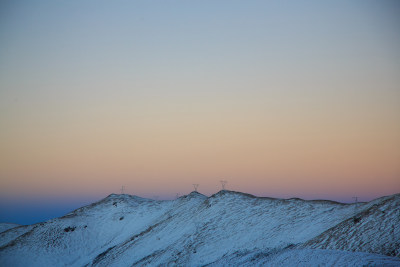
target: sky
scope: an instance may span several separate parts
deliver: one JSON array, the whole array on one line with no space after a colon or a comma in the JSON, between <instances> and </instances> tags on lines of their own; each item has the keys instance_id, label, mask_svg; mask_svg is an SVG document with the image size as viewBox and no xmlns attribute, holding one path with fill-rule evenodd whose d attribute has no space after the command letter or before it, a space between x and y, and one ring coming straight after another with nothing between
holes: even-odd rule
<instances>
[{"instance_id":1,"label":"sky","mask_svg":"<svg viewBox=\"0 0 400 267\"><path fill-rule=\"evenodd\" d=\"M120 191L122 185L127 193L152 198L169 199L192 192L194 184L199 184L199 192L210 196L221 189L220 180L228 180L227 189L263 196L288 198L327 199L348 202L355 196L364 201L400 192L400 4L395 1L84 1L1 1L0 6L0 221L30 223L61 215L71 209Z\"/></svg>"}]
</instances>

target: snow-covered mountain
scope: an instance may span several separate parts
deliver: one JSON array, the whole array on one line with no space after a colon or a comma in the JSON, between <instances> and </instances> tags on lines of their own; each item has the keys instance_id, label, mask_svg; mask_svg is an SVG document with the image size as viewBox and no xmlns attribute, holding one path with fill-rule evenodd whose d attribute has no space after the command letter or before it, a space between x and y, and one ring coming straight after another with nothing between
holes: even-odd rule
<instances>
[{"instance_id":1,"label":"snow-covered mountain","mask_svg":"<svg viewBox=\"0 0 400 267\"><path fill-rule=\"evenodd\" d=\"M14 228L20 226L20 225L12 223L0 223L0 233L12 228Z\"/></svg>"},{"instance_id":2,"label":"snow-covered mountain","mask_svg":"<svg viewBox=\"0 0 400 267\"><path fill-rule=\"evenodd\" d=\"M195 192L171 201L158 201L127 195L111 195L100 201L72 212L62 217L34 225L14 227L0 233L0 266L127 266L162 265L197 266L201 265L222 266L242 265L247 266L261 265L266 266L304 266L317 265L354 266L371 265L400 266L400 194L381 198L364 204L345 204L329 201L307 201L299 199L282 199L262 198L243 193L228 191L221 191L210 197Z\"/></svg>"}]
</instances>

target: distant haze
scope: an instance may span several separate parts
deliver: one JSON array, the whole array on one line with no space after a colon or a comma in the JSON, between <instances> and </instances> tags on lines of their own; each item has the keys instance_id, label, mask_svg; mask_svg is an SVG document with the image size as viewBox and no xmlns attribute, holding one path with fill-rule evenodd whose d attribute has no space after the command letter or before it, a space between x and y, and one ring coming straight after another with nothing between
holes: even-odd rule
<instances>
[{"instance_id":1,"label":"distant haze","mask_svg":"<svg viewBox=\"0 0 400 267\"><path fill-rule=\"evenodd\" d=\"M55 199L59 198L96 199L118 191L123 184L127 193L150 197L173 198L177 193L186 194L193 190L192 183L200 184L199 192L210 195L220 190L219 180L228 180L227 189L251 193L261 196L319 198L351 201L353 195L365 200L400 192L400 4L394 1L131 1L3 1L0 5L0 193L3 199Z\"/></svg>"}]
</instances>

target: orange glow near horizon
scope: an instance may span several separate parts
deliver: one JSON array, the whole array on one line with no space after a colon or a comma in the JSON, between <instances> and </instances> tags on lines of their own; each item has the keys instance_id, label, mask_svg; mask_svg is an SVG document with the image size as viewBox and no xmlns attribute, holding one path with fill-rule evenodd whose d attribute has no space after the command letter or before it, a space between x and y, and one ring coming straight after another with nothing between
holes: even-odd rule
<instances>
[{"instance_id":1,"label":"orange glow near horizon","mask_svg":"<svg viewBox=\"0 0 400 267\"><path fill-rule=\"evenodd\" d=\"M285 114L279 114L279 110L264 113L250 108L246 110L211 110L202 115L202 110L175 110L147 115L145 119L125 117L125 121L115 121L111 118L93 116L82 113L79 118L65 118L48 126L45 121L36 128L10 129L7 136L2 137L3 145L1 156L2 188L3 194L17 193L22 194L54 192L65 194L92 192L116 193L120 185L125 185L135 194L174 194L178 192L190 192L192 183L201 183L200 190L209 195L219 189L219 179L229 180L228 189L259 194L278 193L296 196L319 195L323 196L360 194L369 195L389 194L399 192L400 154L399 130L394 121L387 121L383 118L370 121L350 111L346 118L335 118L333 113L327 114L310 114L301 109ZM115 119L122 119L122 114Z\"/></svg>"}]
</instances>

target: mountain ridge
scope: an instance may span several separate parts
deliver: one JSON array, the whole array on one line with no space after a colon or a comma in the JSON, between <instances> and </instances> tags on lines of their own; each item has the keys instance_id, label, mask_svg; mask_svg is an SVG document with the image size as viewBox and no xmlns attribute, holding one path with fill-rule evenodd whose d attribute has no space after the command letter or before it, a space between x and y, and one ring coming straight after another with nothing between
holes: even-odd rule
<instances>
[{"instance_id":1,"label":"mountain ridge","mask_svg":"<svg viewBox=\"0 0 400 267\"><path fill-rule=\"evenodd\" d=\"M400 234L397 230L393 231L393 238L385 232L397 223L398 207L400 199L400 194L380 198L367 203L349 204L319 200L280 199L254 196L250 194L233 191L223 190L209 197L194 191L189 194L173 200L162 201L143 198L137 196L112 194L101 200L73 211L61 217L33 225L16 227L0 233L0 265L22 266L28 264L32 266L57 265L88 266L167 265L235 265L249 261L259 265L278 264L288 261L296 265L307 257L318 259L321 264L332 261L341 262L340 258L347 258L349 264L355 264L367 259L377 264L400 264L397 240L400 240ZM368 223L378 220L385 222L383 229L370 228ZM368 243L359 240L375 236L375 241ZM380 244L386 244L385 250L377 250ZM360 222L354 223L356 216L360 216ZM362 231L356 229L359 225L364 227ZM342 241L346 239L351 240L345 245ZM347 231L341 230L343 225L347 226Z\"/></svg>"}]
</instances>

